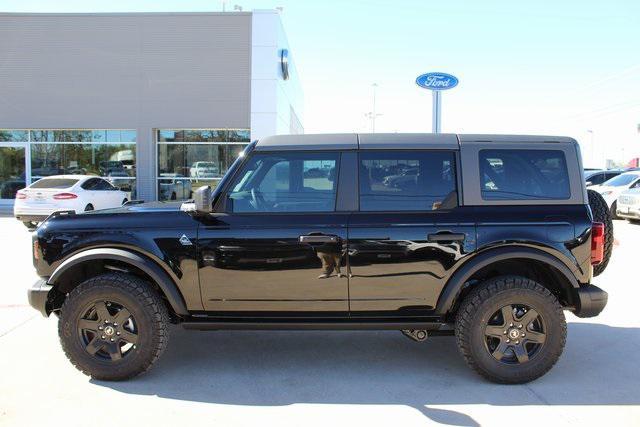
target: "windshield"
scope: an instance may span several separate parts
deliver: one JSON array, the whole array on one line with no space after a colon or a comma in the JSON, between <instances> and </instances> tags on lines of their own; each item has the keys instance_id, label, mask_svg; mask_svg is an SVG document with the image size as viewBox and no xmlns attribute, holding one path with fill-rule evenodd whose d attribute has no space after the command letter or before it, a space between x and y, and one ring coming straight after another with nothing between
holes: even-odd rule
<instances>
[{"instance_id":1,"label":"windshield","mask_svg":"<svg viewBox=\"0 0 640 427\"><path fill-rule=\"evenodd\" d=\"M601 186L611 186L616 187L625 186L630 184L637 179L638 179L639 175L635 174L621 174L604 182Z\"/></svg>"},{"instance_id":2,"label":"windshield","mask_svg":"<svg viewBox=\"0 0 640 427\"><path fill-rule=\"evenodd\" d=\"M71 187L79 181L76 179L54 178L44 178L37 181L30 186L30 188L53 189L62 189Z\"/></svg>"}]
</instances>

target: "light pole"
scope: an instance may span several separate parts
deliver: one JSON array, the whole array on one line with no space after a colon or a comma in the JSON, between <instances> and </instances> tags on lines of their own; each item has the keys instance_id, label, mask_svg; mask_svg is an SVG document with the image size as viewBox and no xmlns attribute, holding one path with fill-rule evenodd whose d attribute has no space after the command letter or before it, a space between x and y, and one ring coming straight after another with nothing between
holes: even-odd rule
<instances>
[{"instance_id":1,"label":"light pole","mask_svg":"<svg viewBox=\"0 0 640 427\"><path fill-rule=\"evenodd\" d=\"M593 162L594 163L590 166L595 166L596 161L595 152L594 135L594 131L590 129L587 130L587 131L591 136L590 149L591 147L591 162Z\"/></svg>"},{"instance_id":2,"label":"light pole","mask_svg":"<svg viewBox=\"0 0 640 427\"><path fill-rule=\"evenodd\" d=\"M376 112L376 90L378 86L376 82L372 84L373 92L373 100L372 111L365 114L365 117L369 118L371 120L372 126L372 133L375 133L375 125L376 119L377 117L383 115Z\"/></svg>"}]
</instances>

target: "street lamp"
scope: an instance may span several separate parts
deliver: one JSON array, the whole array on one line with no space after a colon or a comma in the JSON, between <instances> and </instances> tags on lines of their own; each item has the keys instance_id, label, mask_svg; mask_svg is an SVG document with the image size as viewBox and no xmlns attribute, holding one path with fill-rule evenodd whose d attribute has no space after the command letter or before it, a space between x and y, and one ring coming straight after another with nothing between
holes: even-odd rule
<instances>
[{"instance_id":1,"label":"street lamp","mask_svg":"<svg viewBox=\"0 0 640 427\"><path fill-rule=\"evenodd\" d=\"M383 115L381 114L376 112L376 88L378 87L377 83L373 83L372 85L373 91L373 102L372 111L365 114L365 117L369 118L371 120L372 124L372 133L375 133L375 122L377 117Z\"/></svg>"}]
</instances>

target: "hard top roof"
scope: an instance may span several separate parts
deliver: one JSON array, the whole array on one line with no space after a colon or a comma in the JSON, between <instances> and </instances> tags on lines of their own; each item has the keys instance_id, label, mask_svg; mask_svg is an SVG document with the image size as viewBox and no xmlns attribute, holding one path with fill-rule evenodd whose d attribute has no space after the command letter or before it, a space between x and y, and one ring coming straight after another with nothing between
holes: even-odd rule
<instances>
[{"instance_id":1,"label":"hard top roof","mask_svg":"<svg viewBox=\"0 0 640 427\"><path fill-rule=\"evenodd\" d=\"M320 150L334 149L344 150L367 149L416 149L420 148L441 149L459 149L460 145L480 143L577 143L573 138L558 136L514 135L468 134L401 133L400 133L352 134L321 134L279 135L266 137L259 140L255 149L259 151L284 150Z\"/></svg>"}]
</instances>

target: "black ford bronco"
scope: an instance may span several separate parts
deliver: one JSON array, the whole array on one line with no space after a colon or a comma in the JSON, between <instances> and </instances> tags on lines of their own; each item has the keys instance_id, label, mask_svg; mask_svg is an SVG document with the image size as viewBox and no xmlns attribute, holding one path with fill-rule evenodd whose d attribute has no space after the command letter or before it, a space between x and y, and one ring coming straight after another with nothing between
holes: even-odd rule
<instances>
[{"instance_id":1,"label":"black ford bronco","mask_svg":"<svg viewBox=\"0 0 640 427\"><path fill-rule=\"evenodd\" d=\"M436 335L454 335L462 355L471 368L490 380L503 383L526 383L546 373L560 357L566 340L565 309L581 317L597 316L607 304L607 293L590 283L593 276L603 270L611 249L611 220L604 201L586 191L577 141L564 137L436 134L349 134L269 137L250 144L215 188L201 187L187 203L130 203L122 208L75 214L69 211L51 215L33 234L33 262L41 279L29 291L30 304L46 316L54 312L59 318L59 335L64 352L79 370L99 380L122 380L146 372L167 346L170 323L194 330L251 329L399 330L417 342Z\"/></svg>"}]
</instances>

